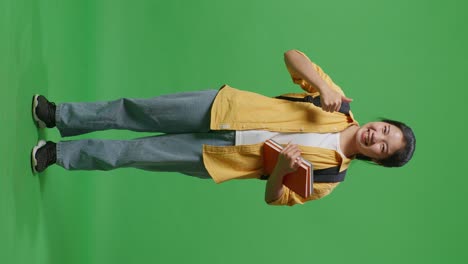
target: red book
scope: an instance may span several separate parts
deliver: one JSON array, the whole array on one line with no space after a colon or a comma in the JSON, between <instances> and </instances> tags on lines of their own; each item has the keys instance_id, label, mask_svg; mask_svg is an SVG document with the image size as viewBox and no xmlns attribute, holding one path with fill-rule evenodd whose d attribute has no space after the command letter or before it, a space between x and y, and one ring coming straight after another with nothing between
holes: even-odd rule
<instances>
[{"instance_id":1,"label":"red book","mask_svg":"<svg viewBox=\"0 0 468 264\"><path fill-rule=\"evenodd\" d=\"M300 165L297 170L286 175L283 179L283 184L296 193L300 195L305 198L309 197L313 191L313 166L310 162L306 160L301 157ZM270 175L273 171L276 165L279 155L283 148L280 144L275 141L270 139L266 141L263 147L263 165L265 174Z\"/></svg>"}]
</instances>

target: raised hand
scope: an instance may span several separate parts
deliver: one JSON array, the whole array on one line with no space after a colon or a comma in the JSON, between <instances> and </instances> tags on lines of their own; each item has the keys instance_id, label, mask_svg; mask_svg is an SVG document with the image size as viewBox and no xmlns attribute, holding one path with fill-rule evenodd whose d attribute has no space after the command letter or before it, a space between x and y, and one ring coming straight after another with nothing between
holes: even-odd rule
<instances>
[{"instance_id":1,"label":"raised hand","mask_svg":"<svg viewBox=\"0 0 468 264\"><path fill-rule=\"evenodd\" d=\"M330 89L325 89L321 91L321 105L323 110L327 112L330 112L339 111L339 110L341 106L342 102L348 102L348 103L353 101L353 99L347 97L334 90Z\"/></svg>"}]
</instances>

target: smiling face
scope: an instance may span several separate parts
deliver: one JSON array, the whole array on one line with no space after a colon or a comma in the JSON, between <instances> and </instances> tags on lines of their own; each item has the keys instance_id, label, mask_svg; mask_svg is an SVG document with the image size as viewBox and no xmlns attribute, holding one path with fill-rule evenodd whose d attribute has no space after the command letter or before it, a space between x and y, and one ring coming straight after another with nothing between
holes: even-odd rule
<instances>
[{"instance_id":1,"label":"smiling face","mask_svg":"<svg viewBox=\"0 0 468 264\"><path fill-rule=\"evenodd\" d=\"M405 146L405 143L402 131L394 125L383 122L370 122L359 128L355 136L356 143L359 153L375 160L381 160L387 158Z\"/></svg>"}]
</instances>

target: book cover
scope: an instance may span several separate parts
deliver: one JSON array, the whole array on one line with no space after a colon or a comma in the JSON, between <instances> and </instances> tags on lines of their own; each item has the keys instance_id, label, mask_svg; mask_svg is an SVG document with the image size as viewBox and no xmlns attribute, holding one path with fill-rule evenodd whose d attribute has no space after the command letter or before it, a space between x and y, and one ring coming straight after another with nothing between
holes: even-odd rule
<instances>
[{"instance_id":1,"label":"book cover","mask_svg":"<svg viewBox=\"0 0 468 264\"><path fill-rule=\"evenodd\" d=\"M305 198L311 195L313 191L313 167L311 163L301 157L301 161L297 170L286 175L283 180L283 184L298 194ZM264 170L265 174L270 175L273 171L276 165L279 155L283 148L280 144L275 141L270 139L266 141L263 147L263 160Z\"/></svg>"}]
</instances>

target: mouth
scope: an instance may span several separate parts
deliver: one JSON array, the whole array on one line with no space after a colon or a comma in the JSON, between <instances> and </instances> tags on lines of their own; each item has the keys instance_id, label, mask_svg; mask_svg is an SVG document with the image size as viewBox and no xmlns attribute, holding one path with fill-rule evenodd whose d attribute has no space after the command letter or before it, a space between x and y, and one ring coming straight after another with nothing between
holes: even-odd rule
<instances>
[{"instance_id":1,"label":"mouth","mask_svg":"<svg viewBox=\"0 0 468 264\"><path fill-rule=\"evenodd\" d=\"M363 145L367 146L369 145L370 137L370 129L367 129L367 131L363 132L361 138Z\"/></svg>"}]
</instances>

